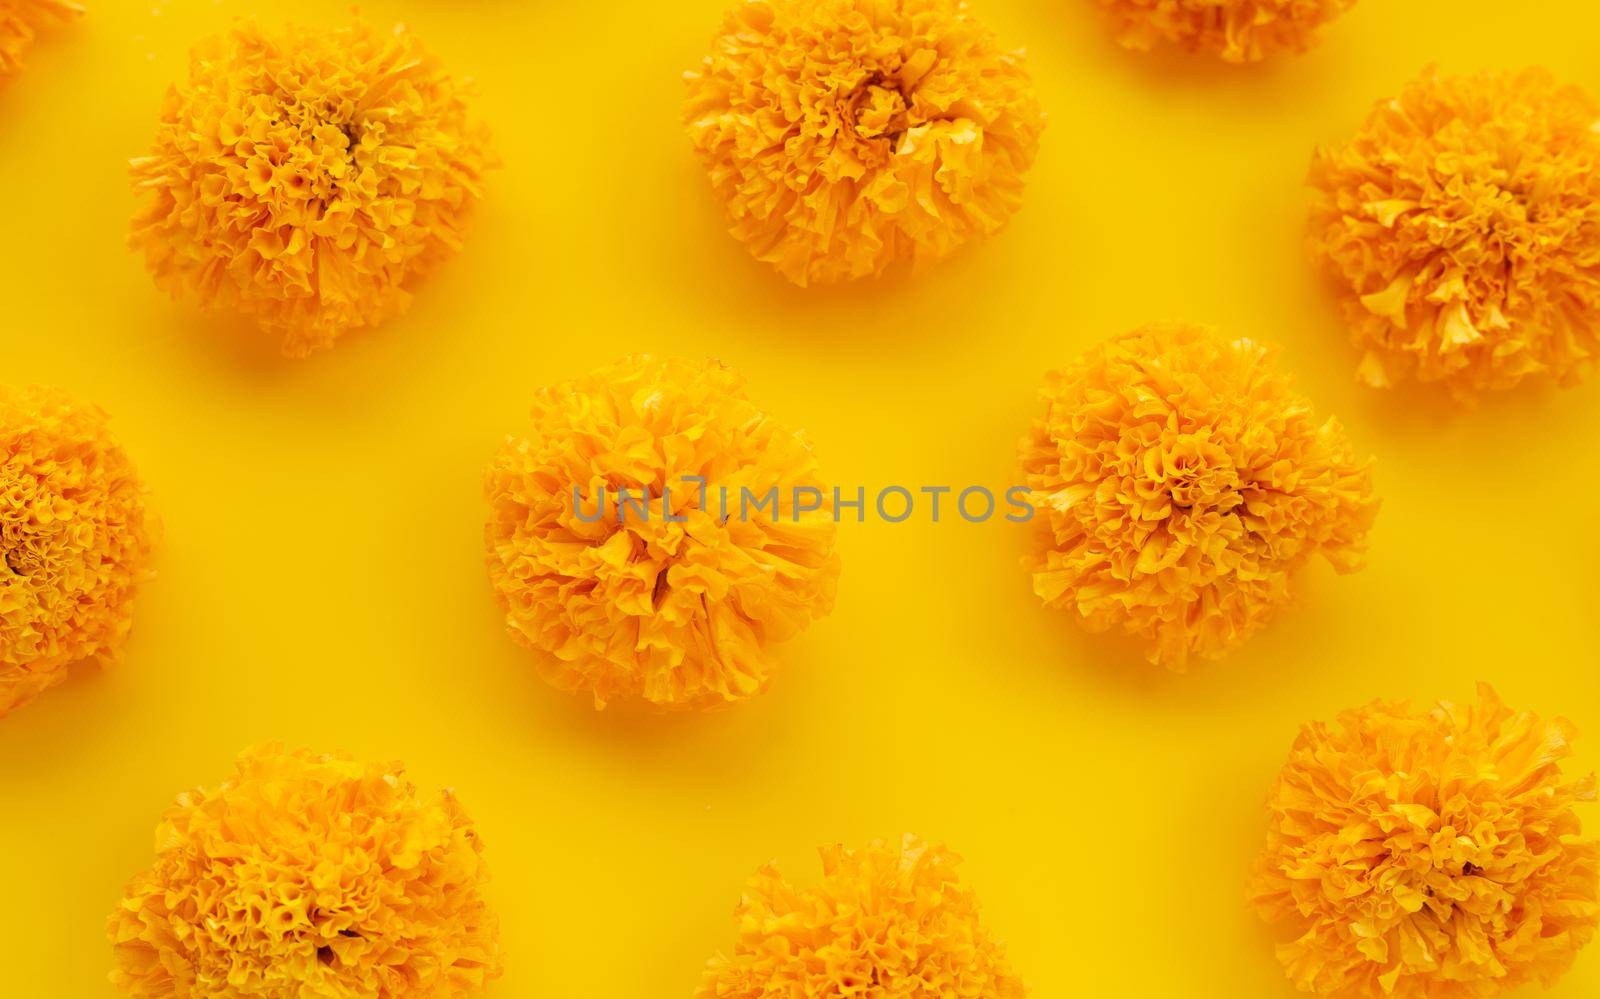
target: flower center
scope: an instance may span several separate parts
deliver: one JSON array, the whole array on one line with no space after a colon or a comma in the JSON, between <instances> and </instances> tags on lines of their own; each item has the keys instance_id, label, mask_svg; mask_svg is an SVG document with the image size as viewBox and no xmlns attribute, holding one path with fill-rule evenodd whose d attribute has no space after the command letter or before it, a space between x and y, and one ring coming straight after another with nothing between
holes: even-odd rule
<instances>
[{"instance_id":1,"label":"flower center","mask_svg":"<svg viewBox=\"0 0 1600 999\"><path fill-rule=\"evenodd\" d=\"M886 80L881 73L874 73L850 94L846 101L846 119L852 123L856 134L865 139L885 137L892 141L909 126L909 101L896 81Z\"/></svg>"},{"instance_id":2,"label":"flower center","mask_svg":"<svg viewBox=\"0 0 1600 999\"><path fill-rule=\"evenodd\" d=\"M1196 508L1227 510L1238 505L1238 478L1233 463L1226 450L1202 434L1182 434L1162 441L1144 451L1136 487L1137 494L1144 500L1169 499L1174 507L1186 510Z\"/></svg>"},{"instance_id":3,"label":"flower center","mask_svg":"<svg viewBox=\"0 0 1600 999\"><path fill-rule=\"evenodd\" d=\"M6 551L4 559L6 565L13 573L19 576L27 576L36 571L40 563L39 555L21 547L15 547Z\"/></svg>"}]
</instances>

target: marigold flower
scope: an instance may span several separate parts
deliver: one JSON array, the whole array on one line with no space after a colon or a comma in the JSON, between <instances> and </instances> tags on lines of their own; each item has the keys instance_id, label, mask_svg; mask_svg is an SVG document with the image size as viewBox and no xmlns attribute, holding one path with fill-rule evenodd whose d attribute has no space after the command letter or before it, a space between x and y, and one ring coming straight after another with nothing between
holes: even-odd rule
<instances>
[{"instance_id":1,"label":"marigold flower","mask_svg":"<svg viewBox=\"0 0 1600 999\"><path fill-rule=\"evenodd\" d=\"M689 92L683 114L689 135L730 220L732 235L798 285L876 275L897 261L931 262L945 258L965 243L998 230L1019 206L1024 175L1034 158L1044 121L1020 53L1001 51L990 31L970 16L961 0L747 0L730 9L703 67L686 74Z\"/></svg>"},{"instance_id":2,"label":"marigold flower","mask_svg":"<svg viewBox=\"0 0 1600 999\"><path fill-rule=\"evenodd\" d=\"M0 79L13 74L22 67L23 57L32 45L40 28L83 13L83 6L67 0L0 0Z\"/></svg>"},{"instance_id":3,"label":"marigold flower","mask_svg":"<svg viewBox=\"0 0 1600 999\"><path fill-rule=\"evenodd\" d=\"M500 974L497 922L479 894L487 876L475 827L448 789L433 797L420 796L397 763L374 764L265 744L240 754L235 775L213 791L198 789L180 794L157 828L155 863L132 880L107 926L117 963L110 981L131 996L197 999L309 999L457 997L474 993Z\"/></svg>"},{"instance_id":4,"label":"marigold flower","mask_svg":"<svg viewBox=\"0 0 1600 999\"><path fill-rule=\"evenodd\" d=\"M1403 702L1377 702L1341 714L1334 725L1317 722L1303 728L1268 800L1270 827L1253 886L1255 908L1286 934L1277 954L1299 989L1333 997L1395 996L1399 999L1482 999L1533 982L1554 983L1600 924L1600 842L1582 839L1575 803L1596 800L1595 777L1572 778L1561 771L1575 733L1570 723L1509 710L1488 686L1480 684L1476 707L1446 703L1422 713Z\"/></svg>"},{"instance_id":5,"label":"marigold flower","mask_svg":"<svg viewBox=\"0 0 1600 999\"><path fill-rule=\"evenodd\" d=\"M1600 106L1580 89L1560 85L1544 70L1450 78L1429 71L1393 99L1377 105L1350 143L1316 153L1310 179L1316 193L1310 220L1314 254L1337 283L1354 342L1363 352L1358 373L1366 383L1382 387L1405 377L1444 382L1459 399L1513 386L1530 374L1545 373L1568 385L1591 369L1600 344Z\"/></svg>"},{"instance_id":6,"label":"marigold flower","mask_svg":"<svg viewBox=\"0 0 1600 999\"><path fill-rule=\"evenodd\" d=\"M154 527L144 511L141 484L129 459L108 432L106 414L97 407L75 404L57 390L0 388L0 717L67 678L69 666L91 659L113 660L130 629L135 585L145 577Z\"/></svg>"},{"instance_id":7,"label":"marigold flower","mask_svg":"<svg viewBox=\"0 0 1600 999\"><path fill-rule=\"evenodd\" d=\"M766 688L773 667L765 646L791 637L831 609L839 567L831 492L822 485L806 438L779 425L748 400L742 379L722 364L640 356L625 359L577 380L538 391L533 408L533 435L509 438L487 470L485 489L492 510L485 529L489 575L509 628L519 642L541 652L541 672L554 687L591 693L597 708L619 697L679 708L712 706L748 698Z\"/></svg>"},{"instance_id":8,"label":"marigold flower","mask_svg":"<svg viewBox=\"0 0 1600 999\"><path fill-rule=\"evenodd\" d=\"M1191 653L1212 659L1239 645L1288 600L1290 577L1318 553L1342 573L1360 568L1366 534L1376 514L1368 460L1358 460L1338 420L1316 421L1310 405L1271 364L1274 351L1246 339L1225 340L1202 326L1174 324L1149 326L1101 344L1072 366L1049 376L1041 394L1046 410L1020 445L1021 461L1036 509L1034 545L1025 559L1036 593L1047 605L1071 608L1093 632L1116 626L1148 640L1150 660L1182 671Z\"/></svg>"},{"instance_id":9,"label":"marigold flower","mask_svg":"<svg viewBox=\"0 0 1600 999\"><path fill-rule=\"evenodd\" d=\"M236 310L283 338L284 353L299 356L327 347L349 329L374 325L406 308L415 284L461 246L467 212L481 194L480 179L490 162L484 131L466 119L466 85L451 76L402 28L382 35L360 22L326 31L294 27L272 36L250 22L198 46L192 53L188 85L169 90L151 155L132 160L133 182L146 201L133 220L130 244L143 252L159 286L176 297L193 293L208 308Z\"/></svg>"},{"instance_id":10,"label":"marigold flower","mask_svg":"<svg viewBox=\"0 0 1600 999\"><path fill-rule=\"evenodd\" d=\"M1099 0L1117 26L1119 43L1130 50L1149 51L1158 41L1178 45L1187 51L1211 53L1233 63L1256 62L1282 52L1299 53L1307 49L1322 27L1352 7L1356 0Z\"/></svg>"},{"instance_id":11,"label":"marigold flower","mask_svg":"<svg viewBox=\"0 0 1600 999\"><path fill-rule=\"evenodd\" d=\"M956 869L961 858L944 848L907 835L897 847L877 841L860 851L835 846L821 849L824 878L819 887L803 890L791 886L772 864L764 867L749 881L736 913L741 931L732 956L720 955L709 961L695 999L828 999L845 996L892 996L898 999L944 999L967 995L987 999L1023 999L1028 989L1012 972L1002 947L980 922L976 893L960 885Z\"/></svg>"}]
</instances>

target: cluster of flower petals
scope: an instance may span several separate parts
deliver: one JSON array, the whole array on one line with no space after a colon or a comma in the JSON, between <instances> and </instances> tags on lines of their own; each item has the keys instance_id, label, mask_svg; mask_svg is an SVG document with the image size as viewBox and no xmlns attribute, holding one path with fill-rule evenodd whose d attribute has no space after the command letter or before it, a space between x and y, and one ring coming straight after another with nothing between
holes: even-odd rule
<instances>
[{"instance_id":1,"label":"cluster of flower petals","mask_svg":"<svg viewBox=\"0 0 1600 999\"><path fill-rule=\"evenodd\" d=\"M111 981L128 995L153 999L349 999L443 999L474 994L500 973L497 921L480 896L487 874L474 826L450 791L424 797L405 777L399 763L379 764L265 744L241 753L235 774L214 790L197 789L180 794L157 828L154 864L133 878L107 926L116 959Z\"/></svg>"},{"instance_id":2,"label":"cluster of flower petals","mask_svg":"<svg viewBox=\"0 0 1600 999\"><path fill-rule=\"evenodd\" d=\"M404 29L383 34L360 21L328 31L297 27L270 34L251 21L195 47L187 83L168 92L151 152L132 162L133 181L142 203L132 223L130 243L143 253L158 285L175 296L192 296L207 308L239 313L281 338L286 354L301 355L330 346L348 330L375 325L405 309L416 284L461 246L469 210L480 196L483 172L491 165L485 131L467 118L467 85L452 76Z\"/></svg>"},{"instance_id":3,"label":"cluster of flower petals","mask_svg":"<svg viewBox=\"0 0 1600 999\"><path fill-rule=\"evenodd\" d=\"M847 996L923 999L969 996L987 999L1024 999L1026 985L1012 971L1003 949L981 922L976 893L960 883L957 871L960 858L943 847L907 834L899 844L873 843L863 849L823 848L823 880L813 888L795 888L770 864L749 881L738 906L739 936L732 953L709 961L695 999L829 999Z\"/></svg>"},{"instance_id":4,"label":"cluster of flower petals","mask_svg":"<svg viewBox=\"0 0 1600 999\"><path fill-rule=\"evenodd\" d=\"M1283 935L1277 952L1290 977L1301 990L1338 997L1393 996L1399 999L1482 999L1531 983L1553 984L1600 925L1600 841L1583 836L1576 805L1596 800L1595 778L1563 772L1575 732L1569 723L1510 709L1485 685L1475 706L1447 703L1420 712L1404 702L1376 702L1303 727L1269 797L1267 842L1254 879L1254 905Z\"/></svg>"},{"instance_id":5,"label":"cluster of flower petals","mask_svg":"<svg viewBox=\"0 0 1600 999\"><path fill-rule=\"evenodd\" d=\"M0 389L0 717L65 679L71 666L90 659L114 659L131 626L133 598L137 584L146 576L156 523L145 512L142 484L126 454L108 432L106 414L95 406L79 404L55 389Z\"/></svg>"},{"instance_id":6,"label":"cluster of flower petals","mask_svg":"<svg viewBox=\"0 0 1600 999\"><path fill-rule=\"evenodd\" d=\"M32 46L41 29L82 13L83 7L70 0L0 0L0 80L21 69L25 54Z\"/></svg>"},{"instance_id":7,"label":"cluster of flower petals","mask_svg":"<svg viewBox=\"0 0 1600 999\"><path fill-rule=\"evenodd\" d=\"M1146 639L1150 660L1181 670L1191 655L1214 658L1238 646L1289 600L1291 577L1316 555L1344 573L1361 567L1366 535L1376 513L1368 459L1358 458L1337 419L1320 420L1272 364L1272 350L1246 339L1226 339L1203 326L1171 324L1149 326L1104 342L1074 364L1049 376L1041 393L1044 410L1020 445L1021 463L1036 511L1032 545L1025 560L1037 595L1048 605L1072 610L1091 631L1117 628Z\"/></svg>"},{"instance_id":8,"label":"cluster of flower petals","mask_svg":"<svg viewBox=\"0 0 1600 999\"><path fill-rule=\"evenodd\" d=\"M1543 69L1449 77L1430 70L1404 88L1397 98L1378 103L1349 142L1317 152L1310 179L1316 193L1310 222L1314 254L1336 285L1360 359L1359 374L1370 385L1383 387L1407 378L1441 383L1463 400L1513 386L1533 374L1568 385L1592 370L1600 349L1600 104L1576 87L1562 85Z\"/></svg>"},{"instance_id":9,"label":"cluster of flower petals","mask_svg":"<svg viewBox=\"0 0 1600 999\"><path fill-rule=\"evenodd\" d=\"M1003 50L960 0L742 0L730 10L703 65L687 74L689 95L682 112L689 136L729 220L731 233L754 255L799 285L874 276L898 261L933 262L1000 228L1019 206L1024 175L1033 162L1044 120L1020 54Z\"/></svg>"},{"instance_id":10,"label":"cluster of flower petals","mask_svg":"<svg viewBox=\"0 0 1600 999\"><path fill-rule=\"evenodd\" d=\"M539 652L543 676L560 689L591 694L597 707L614 700L644 700L666 708L702 708L743 700L766 688L774 667L768 646L791 637L831 609L839 569L831 490L823 484L806 437L779 424L749 400L741 377L722 364L640 355L536 393L530 434L507 439L487 470L485 488L491 511L485 530L489 575L513 637ZM738 501L747 493L765 504L755 511ZM804 509L811 494L799 490L816 490L817 509Z\"/></svg>"},{"instance_id":11,"label":"cluster of flower petals","mask_svg":"<svg viewBox=\"0 0 1600 999\"><path fill-rule=\"evenodd\" d=\"M1098 0L1116 25L1119 42L1126 48L1145 52L1159 43L1173 44L1191 52L1207 53L1235 63L1256 62L1280 53L1299 53L1309 47L1323 27L1353 7L1355 0Z\"/></svg>"}]
</instances>

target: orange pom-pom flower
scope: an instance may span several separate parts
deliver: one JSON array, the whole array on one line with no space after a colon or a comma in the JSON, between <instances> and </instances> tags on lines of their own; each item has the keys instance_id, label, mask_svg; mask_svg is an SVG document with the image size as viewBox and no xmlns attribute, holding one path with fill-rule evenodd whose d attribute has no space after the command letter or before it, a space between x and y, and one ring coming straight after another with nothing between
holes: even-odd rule
<instances>
[{"instance_id":1,"label":"orange pom-pom flower","mask_svg":"<svg viewBox=\"0 0 1600 999\"><path fill-rule=\"evenodd\" d=\"M747 0L731 9L702 68L687 74L689 93L683 115L692 142L730 219L731 232L754 255L799 285L873 276L900 260L927 262L943 259L965 244L999 229L1016 209L1044 121L1020 54L1001 50L989 30L969 16L960 0Z\"/></svg>"},{"instance_id":2,"label":"orange pom-pom flower","mask_svg":"<svg viewBox=\"0 0 1600 999\"><path fill-rule=\"evenodd\" d=\"M157 828L155 863L132 880L107 925L116 961L110 980L126 994L151 999L348 999L441 999L474 994L500 973L497 922L479 894L487 876L478 835L451 791L425 797L405 778L400 764L375 764L268 745L242 752L234 775L215 790L196 789L179 795Z\"/></svg>"},{"instance_id":3,"label":"orange pom-pom flower","mask_svg":"<svg viewBox=\"0 0 1600 999\"><path fill-rule=\"evenodd\" d=\"M1038 596L1051 606L1072 609L1092 631L1117 627L1148 640L1150 660L1181 670L1191 654L1214 658L1238 646L1288 600L1290 579L1317 554L1342 572L1360 568L1366 533L1375 515L1368 460L1358 459L1337 420L1317 421L1309 405L1272 366L1272 351L1249 340L1226 340L1202 326L1152 325L1101 344L1075 364L1050 376L1041 394L1046 410L1020 445L1021 461L1035 508L1033 545L1025 561Z\"/></svg>"},{"instance_id":4,"label":"orange pom-pom flower","mask_svg":"<svg viewBox=\"0 0 1600 999\"><path fill-rule=\"evenodd\" d=\"M144 510L142 486L129 459L108 432L106 415L96 407L77 404L55 390L0 388L0 716L66 679L70 665L92 659L113 660L130 628L135 585L146 576L154 526Z\"/></svg>"},{"instance_id":5,"label":"orange pom-pom flower","mask_svg":"<svg viewBox=\"0 0 1600 999\"><path fill-rule=\"evenodd\" d=\"M940 845L930 845L909 834L897 847L876 841L862 851L835 847L822 849L823 881L812 889L792 887L771 864L749 881L736 913L741 930L733 953L710 960L696 995L697 999L828 999L847 996L946 999L971 996L986 999L1023 999L1028 990L1011 969L1002 947L981 923L976 893L960 884L956 869L961 859Z\"/></svg>"},{"instance_id":6,"label":"orange pom-pom flower","mask_svg":"<svg viewBox=\"0 0 1600 999\"><path fill-rule=\"evenodd\" d=\"M1312 723L1302 730L1268 800L1270 826L1253 887L1255 906L1285 937L1277 952L1290 978L1304 991L1339 997L1393 996L1397 999L1485 999L1533 982L1551 985L1600 925L1600 842L1583 838L1576 804L1596 800L1595 776L1576 778L1562 772L1574 733L1571 724L1509 709L1484 685L1475 707L1446 703L1420 713L1404 702L1377 702L1341 714L1334 724Z\"/></svg>"},{"instance_id":7,"label":"orange pom-pom flower","mask_svg":"<svg viewBox=\"0 0 1600 999\"><path fill-rule=\"evenodd\" d=\"M0 0L0 80L22 68L23 57L32 46L40 29L82 13L83 7L67 0Z\"/></svg>"},{"instance_id":8,"label":"orange pom-pom flower","mask_svg":"<svg viewBox=\"0 0 1600 999\"><path fill-rule=\"evenodd\" d=\"M744 699L766 688L772 672L768 644L789 638L831 609L838 571L832 493L822 485L806 438L779 425L748 399L742 379L722 364L636 356L565 384L540 390L534 403L532 435L509 438L487 470L485 491L492 511L485 529L489 575L511 631L519 641L541 652L541 671L557 688L591 693L597 708L617 699L642 699L664 707L708 707Z\"/></svg>"},{"instance_id":9,"label":"orange pom-pom flower","mask_svg":"<svg viewBox=\"0 0 1600 999\"><path fill-rule=\"evenodd\" d=\"M1312 43L1320 29L1354 5L1355 0L1098 0L1117 24L1119 43L1132 50L1147 51L1158 43L1175 44L1190 52L1209 53L1235 63L1256 62L1281 52L1301 53Z\"/></svg>"},{"instance_id":10,"label":"orange pom-pom flower","mask_svg":"<svg viewBox=\"0 0 1600 999\"><path fill-rule=\"evenodd\" d=\"M1317 152L1310 179L1316 193L1310 221L1315 256L1336 282L1354 342L1362 352L1358 373L1371 386L1386 386L1408 377L1445 384L1459 399L1513 386L1529 375L1543 374L1563 384L1579 380L1600 352L1600 105L1579 89L1559 84L1544 70L1447 78L1430 71L1404 89L1398 98L1378 104L1349 143Z\"/></svg>"},{"instance_id":11,"label":"orange pom-pom flower","mask_svg":"<svg viewBox=\"0 0 1600 999\"><path fill-rule=\"evenodd\" d=\"M189 82L168 92L152 153L132 162L133 179L144 204L133 220L130 244L143 252L159 286L176 296L192 294L206 307L239 312L281 337L286 354L302 355L327 347L348 330L376 324L406 308L414 285L461 246L468 211L480 196L481 178L489 162L484 131L467 120L464 83L452 77L403 29L381 34L361 22L327 31L293 27L271 35L249 22L199 45L191 56Z\"/></svg>"}]
</instances>

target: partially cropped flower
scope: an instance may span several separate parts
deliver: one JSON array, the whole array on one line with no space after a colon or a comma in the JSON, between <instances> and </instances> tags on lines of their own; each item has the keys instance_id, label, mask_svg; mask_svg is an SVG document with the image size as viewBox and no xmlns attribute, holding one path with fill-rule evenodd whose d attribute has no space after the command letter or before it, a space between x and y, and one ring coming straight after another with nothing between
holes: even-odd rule
<instances>
[{"instance_id":1,"label":"partially cropped flower","mask_svg":"<svg viewBox=\"0 0 1600 999\"><path fill-rule=\"evenodd\" d=\"M1352 7L1356 0L1098 0L1117 24L1119 43L1130 50L1147 51L1158 43L1175 44L1188 51L1214 54L1231 63L1255 62L1282 52L1299 53L1308 48L1322 27Z\"/></svg>"},{"instance_id":2,"label":"partially cropped flower","mask_svg":"<svg viewBox=\"0 0 1600 999\"><path fill-rule=\"evenodd\" d=\"M1152 325L1103 343L1067 369L1050 375L1041 394L1046 410L1020 445L1021 461L1036 510L1034 544L1025 561L1038 596L1051 606L1071 609L1094 632L1116 627L1147 640L1150 660L1181 671L1191 654L1214 659L1239 645L1289 599L1290 579L1317 554L1344 573L1361 567L1366 535L1378 508L1371 491L1370 460L1358 458L1337 419L1316 420L1310 405L1272 365L1272 351L1248 339L1224 339L1203 326Z\"/></svg>"},{"instance_id":3,"label":"partially cropped flower","mask_svg":"<svg viewBox=\"0 0 1600 999\"><path fill-rule=\"evenodd\" d=\"M1341 714L1335 724L1312 723L1302 730L1268 800L1270 827L1253 886L1255 906L1284 936L1277 953L1291 979L1301 990L1339 997L1393 996L1397 999L1483 999L1536 982L1548 986L1563 974L1600 925L1600 841L1583 838L1576 804L1596 800L1595 777L1563 774L1575 729L1565 720L1546 721L1505 707L1488 686L1481 686L1476 707L1446 703L1422 713L1403 702L1378 702Z\"/></svg>"},{"instance_id":4,"label":"partially cropped flower","mask_svg":"<svg viewBox=\"0 0 1600 999\"><path fill-rule=\"evenodd\" d=\"M1351 142L1317 152L1310 177L1316 195L1310 219L1314 254L1337 283L1354 343L1363 352L1358 373L1368 384L1383 387L1408 377L1445 384L1459 399L1509 387L1536 373L1569 385L1591 370L1600 346L1600 106L1582 90L1559 84L1543 70L1446 78L1429 70L1394 99L1378 103Z\"/></svg>"},{"instance_id":5,"label":"partially cropped flower","mask_svg":"<svg viewBox=\"0 0 1600 999\"><path fill-rule=\"evenodd\" d=\"M740 930L733 954L709 961L695 999L835 999L839 997L898 999L1021 999L1028 993L1023 981L1013 974L1002 947L980 922L977 896L958 882L959 856L908 834L897 847L876 841L861 851L834 846L821 850L824 880L811 890L792 887L771 864L762 868L748 884L736 912Z\"/></svg>"},{"instance_id":6,"label":"partially cropped flower","mask_svg":"<svg viewBox=\"0 0 1600 999\"><path fill-rule=\"evenodd\" d=\"M71 665L92 659L113 660L130 629L135 585L146 576L154 525L144 510L142 486L128 457L108 432L106 414L96 407L74 403L58 390L14 390L0 387L0 717L65 679Z\"/></svg>"},{"instance_id":7,"label":"partially cropped flower","mask_svg":"<svg viewBox=\"0 0 1600 999\"><path fill-rule=\"evenodd\" d=\"M831 609L839 567L831 490L822 484L807 440L772 420L747 397L742 379L720 363L636 356L536 394L531 435L509 438L487 470L485 489L492 510L485 531L489 574L513 637L539 651L543 676L560 689L591 694L598 708L615 699L642 699L664 707L708 707L744 699L766 688L774 666L767 646L791 637Z\"/></svg>"},{"instance_id":8,"label":"partially cropped flower","mask_svg":"<svg viewBox=\"0 0 1600 999\"><path fill-rule=\"evenodd\" d=\"M83 13L83 6L67 0L0 0L0 78L7 77L21 68L24 56L31 47L40 29Z\"/></svg>"},{"instance_id":9,"label":"partially cropped flower","mask_svg":"<svg viewBox=\"0 0 1600 999\"><path fill-rule=\"evenodd\" d=\"M424 797L404 776L400 764L373 764L266 744L241 753L235 774L213 791L198 789L180 794L156 831L156 862L133 879L107 925L116 961L110 980L126 994L153 999L426 999L472 995L500 973L497 922L479 894L487 875L474 826L450 791Z\"/></svg>"},{"instance_id":10,"label":"partially cropped flower","mask_svg":"<svg viewBox=\"0 0 1600 999\"><path fill-rule=\"evenodd\" d=\"M415 285L461 245L467 214L481 194L481 178L490 161L484 130L467 119L465 83L451 76L403 29L381 34L360 21L330 31L294 27L273 35L248 22L197 47L191 57L188 84L168 91L152 153L132 161L134 184L144 201L133 221L130 243L143 253L158 285L175 296L192 295L208 308L239 312L282 339L285 352L296 356L327 347L348 330L377 324L405 309Z\"/></svg>"},{"instance_id":11,"label":"partially cropped flower","mask_svg":"<svg viewBox=\"0 0 1600 999\"><path fill-rule=\"evenodd\" d=\"M932 262L946 257L964 244L998 230L1019 206L1025 173L1034 159L1044 119L1020 54L1003 50L960 0L747 0L730 9L704 65L686 75L689 92L683 115L691 140L729 217L731 232L756 256L799 285L876 275L898 261Z\"/></svg>"}]
</instances>

